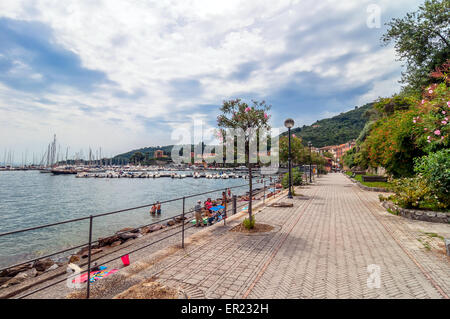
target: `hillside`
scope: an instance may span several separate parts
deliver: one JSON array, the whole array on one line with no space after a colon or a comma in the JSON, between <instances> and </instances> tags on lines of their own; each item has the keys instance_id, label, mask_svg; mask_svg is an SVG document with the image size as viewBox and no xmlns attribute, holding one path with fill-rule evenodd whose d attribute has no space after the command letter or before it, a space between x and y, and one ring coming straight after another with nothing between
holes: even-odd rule
<instances>
[{"instance_id":1,"label":"hillside","mask_svg":"<svg viewBox=\"0 0 450 319\"><path fill-rule=\"evenodd\" d=\"M298 127L292 130L292 133L302 138L305 145L311 140L313 147L321 147L331 145L342 144L351 140L356 139L367 121L367 119L363 114L372 107L372 104L367 104L361 107L355 107L355 109L340 114L331 118L320 120L309 126ZM285 135L288 133L284 133L281 135Z\"/></svg>"},{"instance_id":2,"label":"hillside","mask_svg":"<svg viewBox=\"0 0 450 319\"><path fill-rule=\"evenodd\" d=\"M357 107L354 109L340 114L331 118L320 120L309 126L298 127L292 130L293 134L302 137L303 141L306 145L309 140L316 147L321 147L329 145L341 144L351 140L356 139L367 121L367 119L363 114L372 107L372 104L368 104L361 107ZM140 152L145 155L147 152L149 158L153 158L155 151L159 149L163 150L165 154L170 155L173 145L166 146L147 147L134 150L121 154L117 155L113 158L113 162L116 163L123 161L128 162L133 153ZM286 136L286 133L281 134Z\"/></svg>"},{"instance_id":3,"label":"hillside","mask_svg":"<svg viewBox=\"0 0 450 319\"><path fill-rule=\"evenodd\" d=\"M146 147L134 150L124 153L117 155L113 157L113 161L119 161L123 160L127 162L134 153L139 152L140 152L145 155L147 152L149 156L149 158L153 158L154 156L154 152L157 150L163 150L165 154L170 155L173 145L170 145L166 146L162 146Z\"/></svg>"}]
</instances>

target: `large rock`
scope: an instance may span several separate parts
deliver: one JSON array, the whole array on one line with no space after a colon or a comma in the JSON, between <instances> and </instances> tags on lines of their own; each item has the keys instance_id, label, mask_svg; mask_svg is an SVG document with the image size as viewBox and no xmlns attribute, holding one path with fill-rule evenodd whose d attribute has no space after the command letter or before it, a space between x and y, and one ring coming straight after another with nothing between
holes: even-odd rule
<instances>
[{"instance_id":1,"label":"large rock","mask_svg":"<svg viewBox=\"0 0 450 319\"><path fill-rule=\"evenodd\" d=\"M32 264L23 264L25 265L20 265L15 267L4 270L0 273L0 277L4 277L7 276L9 277L13 277L18 274L18 273L23 272L32 268Z\"/></svg>"},{"instance_id":2,"label":"large rock","mask_svg":"<svg viewBox=\"0 0 450 319\"><path fill-rule=\"evenodd\" d=\"M6 277L0 277L0 286L4 284L10 280L11 279L13 278L9 276L4 276Z\"/></svg>"},{"instance_id":3,"label":"large rock","mask_svg":"<svg viewBox=\"0 0 450 319\"><path fill-rule=\"evenodd\" d=\"M163 228L163 225L159 224L154 224L156 225L152 225L150 228L150 232L158 231L159 230Z\"/></svg>"},{"instance_id":4,"label":"large rock","mask_svg":"<svg viewBox=\"0 0 450 319\"><path fill-rule=\"evenodd\" d=\"M173 220L169 220L166 225L168 226L172 226L175 225L175 221Z\"/></svg>"},{"instance_id":5,"label":"large rock","mask_svg":"<svg viewBox=\"0 0 450 319\"><path fill-rule=\"evenodd\" d=\"M126 241L131 238L132 239L134 239L138 237L138 234L134 233L127 232L129 233L124 233L117 235L119 236L121 240Z\"/></svg>"},{"instance_id":6,"label":"large rock","mask_svg":"<svg viewBox=\"0 0 450 319\"><path fill-rule=\"evenodd\" d=\"M45 272L54 270L60 267L56 264L54 264L51 266L47 269L45 270L47 271Z\"/></svg>"},{"instance_id":7,"label":"large rock","mask_svg":"<svg viewBox=\"0 0 450 319\"><path fill-rule=\"evenodd\" d=\"M37 270L33 268L30 269L24 272L19 273L11 279L8 281L6 283L7 286L18 284L28 279L36 277L38 274Z\"/></svg>"},{"instance_id":8,"label":"large rock","mask_svg":"<svg viewBox=\"0 0 450 319\"><path fill-rule=\"evenodd\" d=\"M71 257L70 255L69 262L70 263L76 263L80 261L80 257L76 255L72 255Z\"/></svg>"},{"instance_id":9,"label":"large rock","mask_svg":"<svg viewBox=\"0 0 450 319\"><path fill-rule=\"evenodd\" d=\"M44 259L36 261L33 265L33 269L34 268L38 271L43 272L55 264L54 261L49 258L45 259Z\"/></svg>"},{"instance_id":10,"label":"large rock","mask_svg":"<svg viewBox=\"0 0 450 319\"><path fill-rule=\"evenodd\" d=\"M121 239L120 238L118 235L113 235L115 236L112 236L104 238L99 238L98 246L101 247L108 246L117 241Z\"/></svg>"}]
</instances>

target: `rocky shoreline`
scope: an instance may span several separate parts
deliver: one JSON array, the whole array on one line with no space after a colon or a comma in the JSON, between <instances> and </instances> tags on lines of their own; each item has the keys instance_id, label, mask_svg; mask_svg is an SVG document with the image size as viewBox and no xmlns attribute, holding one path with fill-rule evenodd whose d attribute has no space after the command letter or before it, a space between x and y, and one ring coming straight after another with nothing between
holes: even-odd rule
<instances>
[{"instance_id":1,"label":"rocky shoreline","mask_svg":"<svg viewBox=\"0 0 450 319\"><path fill-rule=\"evenodd\" d=\"M59 272L66 268L69 263L82 264L87 262L89 247L87 246L64 258L68 261L59 262L49 258L42 259L29 263L6 269L0 272L0 291L13 286L24 283L28 280L50 273L51 271L59 269ZM179 215L160 223L157 223L136 228L123 228L111 236L100 238L91 247L91 256L97 255L102 253L105 255L114 248L144 236L148 234L158 232L176 225L182 225L183 217ZM185 214L184 220L190 220L194 214L190 211ZM245 195L240 195L237 199L242 202L245 198ZM226 202L231 203L233 199L230 199ZM221 201L221 198L215 201ZM258 192L257 188L254 192Z\"/></svg>"}]
</instances>

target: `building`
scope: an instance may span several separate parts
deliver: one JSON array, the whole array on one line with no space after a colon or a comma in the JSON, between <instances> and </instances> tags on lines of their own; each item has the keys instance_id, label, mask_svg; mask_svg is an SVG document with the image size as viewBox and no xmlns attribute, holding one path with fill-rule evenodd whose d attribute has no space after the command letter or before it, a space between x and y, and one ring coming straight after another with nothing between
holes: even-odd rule
<instances>
[{"instance_id":1,"label":"building","mask_svg":"<svg viewBox=\"0 0 450 319\"><path fill-rule=\"evenodd\" d=\"M163 158L168 156L164 155L164 151L162 150L156 150L154 153L154 158Z\"/></svg>"},{"instance_id":2,"label":"building","mask_svg":"<svg viewBox=\"0 0 450 319\"><path fill-rule=\"evenodd\" d=\"M326 152L333 154L333 161L332 166L335 167L339 167L340 165L343 161L343 157L348 150L349 150L356 145L355 141L354 140L343 144L337 145L326 146L319 149L319 153L322 155Z\"/></svg>"}]
</instances>

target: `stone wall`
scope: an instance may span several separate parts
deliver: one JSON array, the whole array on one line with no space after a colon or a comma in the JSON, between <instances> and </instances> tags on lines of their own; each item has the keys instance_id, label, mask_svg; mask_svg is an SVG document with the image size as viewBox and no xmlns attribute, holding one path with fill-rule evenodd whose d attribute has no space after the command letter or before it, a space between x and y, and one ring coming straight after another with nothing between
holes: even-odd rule
<instances>
[{"instance_id":1,"label":"stone wall","mask_svg":"<svg viewBox=\"0 0 450 319\"><path fill-rule=\"evenodd\" d=\"M415 220L427 221L428 222L446 223L450 223L450 213L430 211L419 210L409 209L402 208L389 201L383 201L382 204L383 207L390 210L391 212L403 217Z\"/></svg>"}]
</instances>

